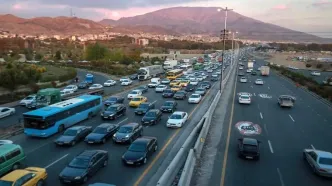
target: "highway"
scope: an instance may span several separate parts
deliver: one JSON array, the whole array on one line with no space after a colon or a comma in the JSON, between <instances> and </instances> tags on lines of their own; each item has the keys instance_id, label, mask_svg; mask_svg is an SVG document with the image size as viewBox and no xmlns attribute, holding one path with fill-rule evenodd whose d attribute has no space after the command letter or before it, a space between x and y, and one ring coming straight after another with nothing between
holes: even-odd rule
<instances>
[{"instance_id":1,"label":"highway","mask_svg":"<svg viewBox=\"0 0 332 186\"><path fill-rule=\"evenodd\" d=\"M311 72L314 70L310 71L312 70L299 69L295 70L293 69L289 69L289 70L305 75L307 77L312 77L317 83L321 83L325 80L326 80L327 77L331 77L332 76L332 72L328 71L322 72L324 71L318 71L322 74L319 76L315 76L311 75Z\"/></svg>"},{"instance_id":2,"label":"highway","mask_svg":"<svg viewBox=\"0 0 332 186\"><path fill-rule=\"evenodd\" d=\"M267 185L272 186L324 186L331 185L331 180L319 177L314 174L302 157L303 148L312 148L332 152L332 148L329 142L332 137L332 108L326 105L303 90L297 87L291 82L278 76L273 72L267 77L253 76L248 74L249 83L240 83L238 77L235 85L234 98L230 99L229 111L223 124L220 140L216 146L216 156L208 178L204 182L209 186L240 186L244 185L249 186ZM244 137L235 126L239 122L243 121L251 122L260 126L261 131L260 134L250 136L261 141L261 157L259 161L242 160L238 157L237 150L238 138ZM294 95L297 99L294 107L290 109L284 109L279 107L277 103L277 98L281 95ZM239 105L237 97L238 92L248 92L252 94L252 105ZM264 79L264 85L255 85L254 82L258 78ZM257 59L257 65L261 65L265 62Z\"/></svg>"},{"instance_id":3,"label":"highway","mask_svg":"<svg viewBox=\"0 0 332 186\"><path fill-rule=\"evenodd\" d=\"M18 124L20 119L22 116L22 114L30 110L22 106L16 106L15 109L16 109L16 113L13 115L0 119L0 128L4 128L8 127L12 125ZM121 86L119 82L116 82L118 83L114 86L108 87L104 87L105 93L105 94L109 94L117 92L122 90L126 87L125 86ZM94 83L102 84L106 81L109 79L105 76L101 75L97 73L92 73L94 76ZM84 80L87 73L87 72L82 70L78 70L77 73L80 81ZM82 92L87 90L86 89L79 89L78 92ZM134 84L138 82L136 79L133 83Z\"/></svg>"}]
</instances>

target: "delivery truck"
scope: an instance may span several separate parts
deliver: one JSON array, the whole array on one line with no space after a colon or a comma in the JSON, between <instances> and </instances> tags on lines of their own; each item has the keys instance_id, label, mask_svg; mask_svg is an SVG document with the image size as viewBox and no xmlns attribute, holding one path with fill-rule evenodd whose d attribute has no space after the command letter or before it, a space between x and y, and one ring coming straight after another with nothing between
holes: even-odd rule
<instances>
[{"instance_id":1,"label":"delivery truck","mask_svg":"<svg viewBox=\"0 0 332 186\"><path fill-rule=\"evenodd\" d=\"M151 79L151 78L160 76L160 75L164 74L164 69L163 69L162 65L154 65L150 66L142 67L138 70L137 75L138 73L138 80L142 81L143 80Z\"/></svg>"},{"instance_id":2,"label":"delivery truck","mask_svg":"<svg viewBox=\"0 0 332 186\"><path fill-rule=\"evenodd\" d=\"M178 61L176 60L166 60L164 63L164 68L165 70L169 70L173 69L177 64L178 66Z\"/></svg>"},{"instance_id":3,"label":"delivery truck","mask_svg":"<svg viewBox=\"0 0 332 186\"><path fill-rule=\"evenodd\" d=\"M253 69L254 67L254 62L252 61L248 61L247 68L249 69Z\"/></svg>"},{"instance_id":4,"label":"delivery truck","mask_svg":"<svg viewBox=\"0 0 332 186\"><path fill-rule=\"evenodd\" d=\"M260 67L261 75L264 76L268 76L270 71L270 67L268 66L262 66Z\"/></svg>"}]
</instances>

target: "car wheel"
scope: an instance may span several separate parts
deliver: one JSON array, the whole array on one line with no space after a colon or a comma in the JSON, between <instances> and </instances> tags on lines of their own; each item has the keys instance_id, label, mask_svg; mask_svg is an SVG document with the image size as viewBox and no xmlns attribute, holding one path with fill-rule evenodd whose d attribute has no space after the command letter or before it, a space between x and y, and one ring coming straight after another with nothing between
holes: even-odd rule
<instances>
[{"instance_id":1,"label":"car wheel","mask_svg":"<svg viewBox=\"0 0 332 186\"><path fill-rule=\"evenodd\" d=\"M36 185L37 186L43 186L44 185L44 181L43 180L39 180Z\"/></svg>"},{"instance_id":2,"label":"car wheel","mask_svg":"<svg viewBox=\"0 0 332 186\"><path fill-rule=\"evenodd\" d=\"M147 158L144 158L143 163L146 164L147 162Z\"/></svg>"},{"instance_id":3,"label":"car wheel","mask_svg":"<svg viewBox=\"0 0 332 186\"><path fill-rule=\"evenodd\" d=\"M104 138L102 141L103 145L104 144L106 143L106 139Z\"/></svg>"},{"instance_id":4,"label":"car wheel","mask_svg":"<svg viewBox=\"0 0 332 186\"><path fill-rule=\"evenodd\" d=\"M105 160L103 164L103 167L106 167L108 163L108 160Z\"/></svg>"},{"instance_id":5,"label":"car wheel","mask_svg":"<svg viewBox=\"0 0 332 186\"><path fill-rule=\"evenodd\" d=\"M72 141L71 144L71 146L74 146L76 143L76 141Z\"/></svg>"}]
</instances>

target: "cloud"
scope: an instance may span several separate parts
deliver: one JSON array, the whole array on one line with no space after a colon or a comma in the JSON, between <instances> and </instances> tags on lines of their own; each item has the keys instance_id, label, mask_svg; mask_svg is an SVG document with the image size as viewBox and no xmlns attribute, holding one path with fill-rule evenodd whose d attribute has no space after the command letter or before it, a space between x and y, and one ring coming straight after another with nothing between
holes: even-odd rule
<instances>
[{"instance_id":1,"label":"cloud","mask_svg":"<svg viewBox=\"0 0 332 186\"><path fill-rule=\"evenodd\" d=\"M272 8L272 9L277 10L285 10L289 8L285 5L283 4L279 4L281 5L277 5L273 7Z\"/></svg>"}]
</instances>

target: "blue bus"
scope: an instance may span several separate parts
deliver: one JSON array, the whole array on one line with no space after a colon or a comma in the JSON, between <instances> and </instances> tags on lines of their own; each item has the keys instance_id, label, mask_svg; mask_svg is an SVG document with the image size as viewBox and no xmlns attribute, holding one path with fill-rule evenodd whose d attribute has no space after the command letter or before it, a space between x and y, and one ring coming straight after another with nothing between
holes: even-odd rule
<instances>
[{"instance_id":1,"label":"blue bus","mask_svg":"<svg viewBox=\"0 0 332 186\"><path fill-rule=\"evenodd\" d=\"M60 102L35 110L28 112L23 114L24 124L24 133L28 136L42 137L45 138L50 136L56 133L64 131L65 129L82 121L90 118L96 115L101 111L103 103L102 102L102 97L97 95L83 95L81 96L64 101Z\"/></svg>"},{"instance_id":2,"label":"blue bus","mask_svg":"<svg viewBox=\"0 0 332 186\"><path fill-rule=\"evenodd\" d=\"M93 74L86 74L85 81L89 84L93 84L93 78L94 78Z\"/></svg>"}]
</instances>

